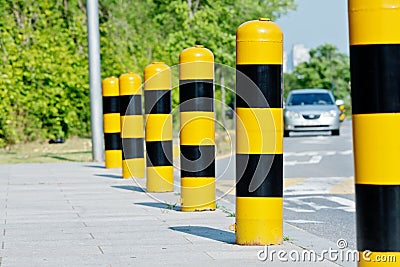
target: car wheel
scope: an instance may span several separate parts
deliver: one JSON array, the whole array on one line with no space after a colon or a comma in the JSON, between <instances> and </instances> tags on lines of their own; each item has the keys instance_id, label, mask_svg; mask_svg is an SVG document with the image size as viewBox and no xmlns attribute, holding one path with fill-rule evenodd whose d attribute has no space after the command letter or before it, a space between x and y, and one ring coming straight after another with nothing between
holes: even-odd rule
<instances>
[{"instance_id":1,"label":"car wheel","mask_svg":"<svg viewBox=\"0 0 400 267\"><path fill-rule=\"evenodd\" d=\"M289 134L290 132L286 130L284 130L284 137L289 137Z\"/></svg>"},{"instance_id":2,"label":"car wheel","mask_svg":"<svg viewBox=\"0 0 400 267\"><path fill-rule=\"evenodd\" d=\"M331 131L333 136L339 136L340 134L340 130L338 129L334 130Z\"/></svg>"}]
</instances>

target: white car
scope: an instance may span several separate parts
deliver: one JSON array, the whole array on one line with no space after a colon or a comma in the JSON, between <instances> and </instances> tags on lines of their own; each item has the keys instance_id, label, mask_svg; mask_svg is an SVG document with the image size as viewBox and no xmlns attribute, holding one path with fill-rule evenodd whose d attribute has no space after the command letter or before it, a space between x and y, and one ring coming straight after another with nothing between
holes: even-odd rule
<instances>
[{"instance_id":1,"label":"white car","mask_svg":"<svg viewBox=\"0 0 400 267\"><path fill-rule=\"evenodd\" d=\"M330 131L332 135L338 136L340 133L340 118L341 112L338 107L331 92L325 89L298 89L290 92L285 103L284 114L284 136L288 137L291 132L318 131Z\"/></svg>"}]
</instances>

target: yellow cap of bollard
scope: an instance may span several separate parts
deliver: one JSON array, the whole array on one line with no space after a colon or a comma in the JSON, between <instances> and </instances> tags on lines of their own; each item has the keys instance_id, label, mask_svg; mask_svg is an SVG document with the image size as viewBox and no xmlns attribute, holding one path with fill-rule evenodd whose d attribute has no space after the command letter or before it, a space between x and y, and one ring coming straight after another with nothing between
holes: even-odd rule
<instances>
[{"instance_id":1,"label":"yellow cap of bollard","mask_svg":"<svg viewBox=\"0 0 400 267\"><path fill-rule=\"evenodd\" d=\"M214 79L214 56L212 52L208 49L201 45L196 45L196 46L188 48L182 51L179 58L180 67L179 70L181 80L202 79Z\"/></svg>"},{"instance_id":2,"label":"yellow cap of bollard","mask_svg":"<svg viewBox=\"0 0 400 267\"><path fill-rule=\"evenodd\" d=\"M145 82L144 87L145 90L170 90L171 88L171 71L169 66L163 62L154 62L145 67L144 72L144 78Z\"/></svg>"},{"instance_id":3,"label":"yellow cap of bollard","mask_svg":"<svg viewBox=\"0 0 400 267\"><path fill-rule=\"evenodd\" d=\"M240 25L237 31L236 39L237 45L237 64L282 64L283 58L283 33L279 26L271 21L267 18L261 18L258 20L254 20L246 22Z\"/></svg>"},{"instance_id":4,"label":"yellow cap of bollard","mask_svg":"<svg viewBox=\"0 0 400 267\"><path fill-rule=\"evenodd\" d=\"M118 96L119 94L119 83L118 78L117 78L113 76L111 77L105 78L102 82L102 90L103 96Z\"/></svg>"},{"instance_id":5,"label":"yellow cap of bollard","mask_svg":"<svg viewBox=\"0 0 400 267\"><path fill-rule=\"evenodd\" d=\"M138 74L131 72L123 74L120 77L120 85L119 94L122 95L134 95L141 94L141 88L142 82L141 78Z\"/></svg>"}]
</instances>

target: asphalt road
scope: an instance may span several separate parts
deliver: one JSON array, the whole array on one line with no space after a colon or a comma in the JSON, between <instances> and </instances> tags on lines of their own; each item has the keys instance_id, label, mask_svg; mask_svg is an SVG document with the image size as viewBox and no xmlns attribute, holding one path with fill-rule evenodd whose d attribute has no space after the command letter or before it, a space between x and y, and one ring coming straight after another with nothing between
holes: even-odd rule
<instances>
[{"instance_id":1,"label":"asphalt road","mask_svg":"<svg viewBox=\"0 0 400 267\"><path fill-rule=\"evenodd\" d=\"M354 190L354 178L352 143L351 121L346 121L342 124L340 136L317 135L301 135L285 138L284 143L284 174L286 186L284 193L284 217L285 221L307 231L335 242L340 239L346 239L350 248L355 248L355 213Z\"/></svg>"},{"instance_id":2,"label":"asphalt road","mask_svg":"<svg viewBox=\"0 0 400 267\"><path fill-rule=\"evenodd\" d=\"M334 242L340 239L345 239L350 248L355 248L355 214L352 141L351 121L347 120L341 124L341 136L331 136L325 133L318 133L294 134L284 140L284 220L288 223L321 237L328 239ZM235 200L235 191L234 184L235 170L233 157L228 156L217 161L217 191L221 203L228 202L233 204Z\"/></svg>"}]
</instances>

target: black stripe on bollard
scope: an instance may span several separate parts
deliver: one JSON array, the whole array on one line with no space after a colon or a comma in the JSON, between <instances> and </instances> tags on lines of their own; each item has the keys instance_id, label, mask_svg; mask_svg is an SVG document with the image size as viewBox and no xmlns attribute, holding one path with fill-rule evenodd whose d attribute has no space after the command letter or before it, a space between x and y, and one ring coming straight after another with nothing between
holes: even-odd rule
<instances>
[{"instance_id":1,"label":"black stripe on bollard","mask_svg":"<svg viewBox=\"0 0 400 267\"><path fill-rule=\"evenodd\" d=\"M145 90L144 94L145 98L145 114L170 114L171 112L171 90Z\"/></svg>"},{"instance_id":2,"label":"black stripe on bollard","mask_svg":"<svg viewBox=\"0 0 400 267\"><path fill-rule=\"evenodd\" d=\"M180 97L180 112L201 111L206 111L210 112L214 111L213 103L214 93L214 89L213 80L180 80L180 89L179 93Z\"/></svg>"},{"instance_id":3,"label":"black stripe on bollard","mask_svg":"<svg viewBox=\"0 0 400 267\"><path fill-rule=\"evenodd\" d=\"M148 167L159 166L173 166L172 144L172 140L167 140L169 141L147 141L146 143L147 157L147 165Z\"/></svg>"},{"instance_id":4,"label":"black stripe on bollard","mask_svg":"<svg viewBox=\"0 0 400 267\"><path fill-rule=\"evenodd\" d=\"M283 154L274 154L270 155L266 154L237 154L237 171L238 181L236 185L236 195L239 197L283 197L283 175L282 171L283 159Z\"/></svg>"},{"instance_id":5,"label":"black stripe on bollard","mask_svg":"<svg viewBox=\"0 0 400 267\"><path fill-rule=\"evenodd\" d=\"M242 64L236 66L237 72L237 79L236 106L246 108L282 108L282 98L281 91L275 89L281 87L282 81L282 65L274 64Z\"/></svg>"},{"instance_id":6,"label":"black stripe on bollard","mask_svg":"<svg viewBox=\"0 0 400 267\"><path fill-rule=\"evenodd\" d=\"M121 150L121 141L120 134L119 132L117 133L104 133L105 143L105 150Z\"/></svg>"},{"instance_id":7,"label":"black stripe on bollard","mask_svg":"<svg viewBox=\"0 0 400 267\"><path fill-rule=\"evenodd\" d=\"M130 159L140 158L144 158L144 147L143 138L122 138L123 152L123 160Z\"/></svg>"},{"instance_id":8,"label":"black stripe on bollard","mask_svg":"<svg viewBox=\"0 0 400 267\"><path fill-rule=\"evenodd\" d=\"M352 92L355 97L352 98L352 114L385 113L400 112L400 44L370 44L368 45L354 45L350 46L350 52Z\"/></svg>"},{"instance_id":9,"label":"black stripe on bollard","mask_svg":"<svg viewBox=\"0 0 400 267\"><path fill-rule=\"evenodd\" d=\"M203 145L199 146L193 145L181 145L181 177L215 177L215 145Z\"/></svg>"},{"instance_id":10,"label":"black stripe on bollard","mask_svg":"<svg viewBox=\"0 0 400 267\"><path fill-rule=\"evenodd\" d=\"M400 218L399 214L400 210L400 185L379 185L357 184L355 185L356 193L356 220L363 223L358 223L357 228L357 242L358 250L361 251L367 250L381 252L400 251L400 239L395 237L400 237ZM382 208L384 207L391 207L389 208Z\"/></svg>"},{"instance_id":11,"label":"black stripe on bollard","mask_svg":"<svg viewBox=\"0 0 400 267\"><path fill-rule=\"evenodd\" d=\"M120 107L119 97L117 96L103 96L103 114L118 113L119 113Z\"/></svg>"},{"instance_id":12,"label":"black stripe on bollard","mask_svg":"<svg viewBox=\"0 0 400 267\"><path fill-rule=\"evenodd\" d=\"M142 115L142 96L140 95L121 95L120 98L120 111L119 111L121 116L138 115Z\"/></svg>"}]
</instances>

